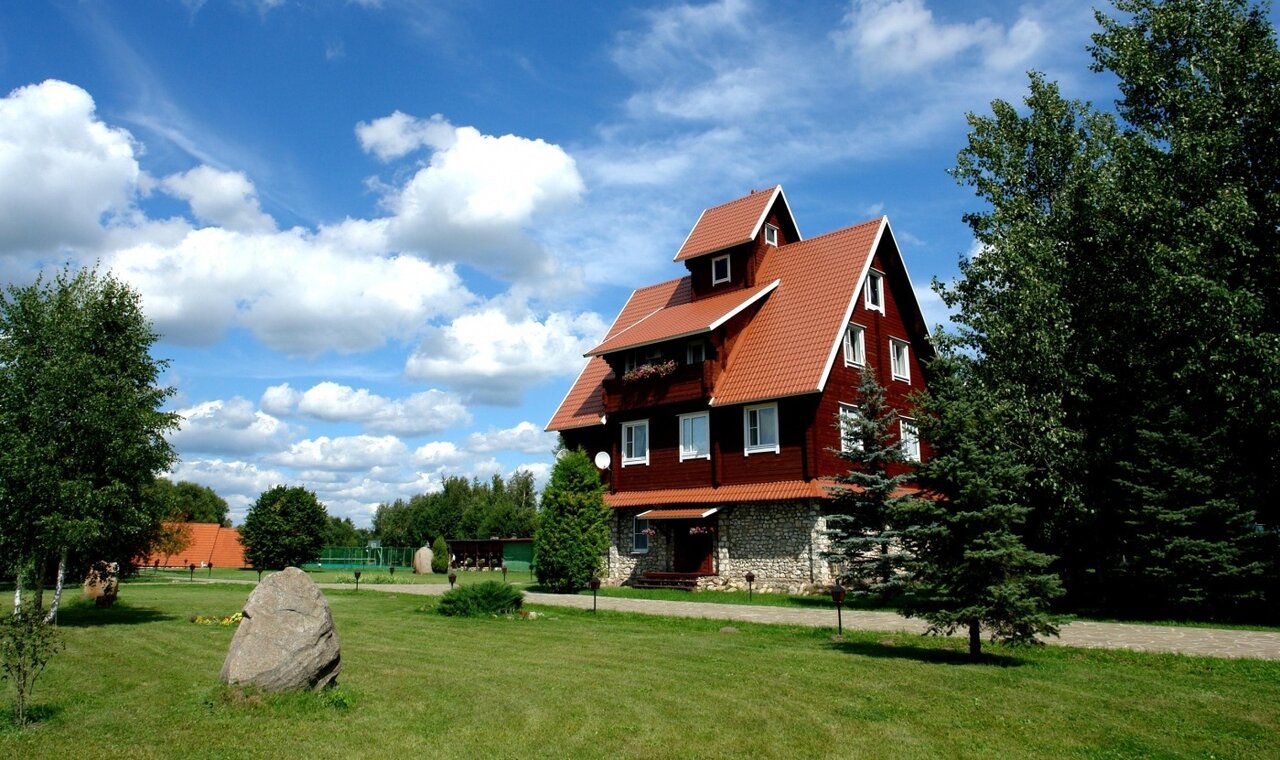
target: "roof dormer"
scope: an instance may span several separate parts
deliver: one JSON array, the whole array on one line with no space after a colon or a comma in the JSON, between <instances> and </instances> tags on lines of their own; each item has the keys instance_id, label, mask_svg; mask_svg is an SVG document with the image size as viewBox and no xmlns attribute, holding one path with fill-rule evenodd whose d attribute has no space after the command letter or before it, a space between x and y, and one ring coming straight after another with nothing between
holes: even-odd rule
<instances>
[{"instance_id":1,"label":"roof dormer","mask_svg":"<svg viewBox=\"0 0 1280 760\"><path fill-rule=\"evenodd\" d=\"M678 262L683 262L691 275L695 300L738 289L755 287L755 274L768 252L802 239L780 185L768 189L756 191L734 201L704 210L674 258Z\"/></svg>"}]
</instances>

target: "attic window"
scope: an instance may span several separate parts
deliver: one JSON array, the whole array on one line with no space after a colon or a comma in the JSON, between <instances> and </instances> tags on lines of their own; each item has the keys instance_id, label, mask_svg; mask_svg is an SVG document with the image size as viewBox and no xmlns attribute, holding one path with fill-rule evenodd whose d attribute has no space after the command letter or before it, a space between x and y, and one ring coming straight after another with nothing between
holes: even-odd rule
<instances>
[{"instance_id":1,"label":"attic window","mask_svg":"<svg viewBox=\"0 0 1280 760\"><path fill-rule=\"evenodd\" d=\"M730 281L730 258L727 254L713 258L711 263L712 275L712 285Z\"/></svg>"},{"instance_id":2,"label":"attic window","mask_svg":"<svg viewBox=\"0 0 1280 760\"><path fill-rule=\"evenodd\" d=\"M764 229L765 235L765 240L766 244L777 247L778 243L778 228L772 225L766 224Z\"/></svg>"},{"instance_id":3,"label":"attic window","mask_svg":"<svg viewBox=\"0 0 1280 760\"><path fill-rule=\"evenodd\" d=\"M884 312L883 274L875 271L868 272L865 290L865 303L867 309Z\"/></svg>"}]
</instances>

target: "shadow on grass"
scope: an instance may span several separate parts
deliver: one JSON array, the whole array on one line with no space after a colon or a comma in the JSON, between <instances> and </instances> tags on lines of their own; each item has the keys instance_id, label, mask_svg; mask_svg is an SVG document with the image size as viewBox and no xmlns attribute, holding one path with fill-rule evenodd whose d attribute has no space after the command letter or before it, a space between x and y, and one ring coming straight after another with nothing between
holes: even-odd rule
<instances>
[{"instance_id":1,"label":"shadow on grass","mask_svg":"<svg viewBox=\"0 0 1280 760\"><path fill-rule=\"evenodd\" d=\"M60 608L57 622L60 627L91 627L107 625L135 625L177 619L174 615L167 614L155 609L132 607L126 604L118 603L110 608L101 608L88 604L79 604Z\"/></svg>"},{"instance_id":2,"label":"shadow on grass","mask_svg":"<svg viewBox=\"0 0 1280 760\"><path fill-rule=\"evenodd\" d=\"M63 711L60 706L47 704L28 705L26 709L26 724L21 726L16 723L12 707L6 704L0 711L0 734L23 731L35 728L42 723L50 721L58 716Z\"/></svg>"},{"instance_id":3,"label":"shadow on grass","mask_svg":"<svg viewBox=\"0 0 1280 760\"><path fill-rule=\"evenodd\" d=\"M969 658L967 650L877 642L847 641L833 641L832 647L843 653L876 658L914 660L919 662L950 665L967 665L992 666L1005 668L1022 666L1026 662L1020 658L1001 654L982 653L977 660Z\"/></svg>"}]
</instances>

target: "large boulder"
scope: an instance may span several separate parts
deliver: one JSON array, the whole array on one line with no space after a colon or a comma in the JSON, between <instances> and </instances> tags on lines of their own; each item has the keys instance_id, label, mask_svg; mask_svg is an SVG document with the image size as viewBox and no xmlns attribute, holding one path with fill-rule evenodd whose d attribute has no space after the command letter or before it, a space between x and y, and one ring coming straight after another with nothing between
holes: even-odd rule
<instances>
[{"instance_id":1,"label":"large boulder","mask_svg":"<svg viewBox=\"0 0 1280 760\"><path fill-rule=\"evenodd\" d=\"M336 683L340 668L340 645L328 603L318 587L304 571L291 567L268 576L251 593L243 611L243 618L231 643L220 677L225 684L251 684L267 691L285 691L309 688L318 689Z\"/></svg>"},{"instance_id":2,"label":"large boulder","mask_svg":"<svg viewBox=\"0 0 1280 760\"><path fill-rule=\"evenodd\" d=\"M97 561L92 564L84 580L83 589L85 597L93 600L98 607L111 607L117 599L118 591L118 563L114 562Z\"/></svg>"},{"instance_id":3,"label":"large boulder","mask_svg":"<svg viewBox=\"0 0 1280 760\"><path fill-rule=\"evenodd\" d=\"M423 546L416 551L413 558L413 571L417 574L430 574L432 571L433 552L429 546Z\"/></svg>"}]
</instances>

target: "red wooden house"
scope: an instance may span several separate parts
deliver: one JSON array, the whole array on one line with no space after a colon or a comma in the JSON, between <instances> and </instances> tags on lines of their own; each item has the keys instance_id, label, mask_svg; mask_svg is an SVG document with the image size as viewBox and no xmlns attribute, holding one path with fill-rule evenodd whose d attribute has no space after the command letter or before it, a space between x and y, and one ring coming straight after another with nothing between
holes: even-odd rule
<instances>
[{"instance_id":1,"label":"red wooden house","mask_svg":"<svg viewBox=\"0 0 1280 760\"><path fill-rule=\"evenodd\" d=\"M890 402L902 415L899 431L911 456L928 456L909 416L908 394L923 389L922 361L932 355L925 323L887 217L803 240L780 185L704 211L674 258L688 270L686 276L635 290L601 343L587 353L588 362L546 428L561 433L567 446L594 454L608 488L604 499L614 512L608 565L609 581L635 583L676 572L703 585L739 585L750 570L759 587L798 589L807 584L830 582L832 572L820 555L826 543L824 506L831 477L848 467L839 457L841 405L853 403L863 367L875 372Z\"/></svg>"}]
</instances>

